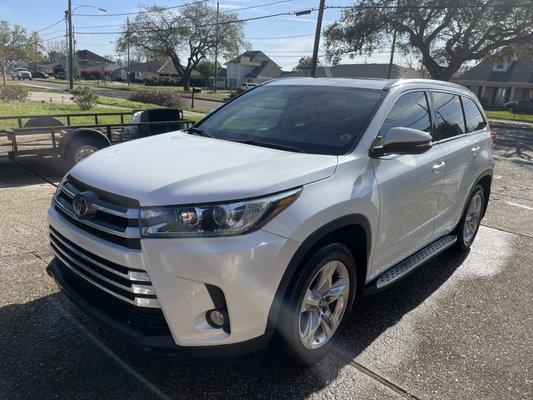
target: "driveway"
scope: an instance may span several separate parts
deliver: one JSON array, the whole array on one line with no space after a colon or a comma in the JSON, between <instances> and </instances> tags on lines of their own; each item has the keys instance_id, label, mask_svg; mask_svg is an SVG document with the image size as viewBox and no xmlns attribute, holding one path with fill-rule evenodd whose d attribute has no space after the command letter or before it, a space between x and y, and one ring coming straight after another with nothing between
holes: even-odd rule
<instances>
[{"instance_id":1,"label":"driveway","mask_svg":"<svg viewBox=\"0 0 533 400\"><path fill-rule=\"evenodd\" d=\"M286 365L273 348L238 358L208 359L173 358L151 353L125 343L112 332L97 325L60 293L44 269L52 258L47 241L46 210L61 174L59 167L52 160L28 159L14 163L0 156L0 222L4 228L0 232L0 281L4 290L0 292L0 347L2 351L0 398L153 399L240 398L325 399L533 399L533 303L533 227L533 166L501 160L497 161L491 201L477 239L469 254L450 249L389 290L358 301L338 347L332 356L313 368L303 370Z\"/></svg>"}]
</instances>

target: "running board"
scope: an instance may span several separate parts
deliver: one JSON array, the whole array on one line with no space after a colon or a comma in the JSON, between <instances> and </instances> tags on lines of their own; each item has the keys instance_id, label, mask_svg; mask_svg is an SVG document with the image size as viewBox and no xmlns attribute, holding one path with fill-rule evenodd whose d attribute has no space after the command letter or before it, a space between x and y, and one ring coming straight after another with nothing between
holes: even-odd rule
<instances>
[{"instance_id":1,"label":"running board","mask_svg":"<svg viewBox=\"0 0 533 400\"><path fill-rule=\"evenodd\" d=\"M385 272L366 286L363 291L363 295L369 295L384 289L392 285L406 276L431 259L452 246L457 242L457 235L446 235L415 253L411 256Z\"/></svg>"}]
</instances>

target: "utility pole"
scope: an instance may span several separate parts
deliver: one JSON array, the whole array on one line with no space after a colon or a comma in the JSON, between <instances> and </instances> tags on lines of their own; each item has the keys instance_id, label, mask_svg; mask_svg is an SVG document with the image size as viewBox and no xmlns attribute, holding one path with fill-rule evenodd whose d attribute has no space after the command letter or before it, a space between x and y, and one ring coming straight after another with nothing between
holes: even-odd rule
<instances>
[{"instance_id":1,"label":"utility pole","mask_svg":"<svg viewBox=\"0 0 533 400\"><path fill-rule=\"evenodd\" d=\"M127 39L127 83L129 87L130 85L130 76L131 72L130 65L130 21L128 17L127 19L127 31L126 35Z\"/></svg>"},{"instance_id":2,"label":"utility pole","mask_svg":"<svg viewBox=\"0 0 533 400\"><path fill-rule=\"evenodd\" d=\"M68 0L68 9L67 13L68 21L68 51L69 55L68 58L69 64L68 62L69 85L69 90L73 90L74 86L74 67L73 40L73 36L72 13L72 0Z\"/></svg>"},{"instance_id":3,"label":"utility pole","mask_svg":"<svg viewBox=\"0 0 533 400\"><path fill-rule=\"evenodd\" d=\"M325 0L320 0L319 10L318 15L316 28L314 44L312 60L311 71L311 77L316 77L316 70L318 62L318 53L322 23L323 16L325 5Z\"/></svg>"},{"instance_id":4,"label":"utility pole","mask_svg":"<svg viewBox=\"0 0 533 400\"><path fill-rule=\"evenodd\" d=\"M387 78L387 79L391 79L392 73L392 69L394 57L395 47L397 34L397 30L395 28L393 32L393 37L392 42L391 51L388 69Z\"/></svg>"},{"instance_id":5,"label":"utility pole","mask_svg":"<svg viewBox=\"0 0 533 400\"><path fill-rule=\"evenodd\" d=\"M217 1L216 21L215 30L215 55L214 76L214 91L216 92L217 88L217 84L218 64L218 53L219 31L219 1Z\"/></svg>"}]
</instances>

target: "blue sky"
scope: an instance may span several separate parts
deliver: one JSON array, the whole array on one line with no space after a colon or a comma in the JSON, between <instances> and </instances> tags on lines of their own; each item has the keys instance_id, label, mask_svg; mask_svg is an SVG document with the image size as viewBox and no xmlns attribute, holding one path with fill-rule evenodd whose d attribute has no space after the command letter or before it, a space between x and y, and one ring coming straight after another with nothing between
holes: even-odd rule
<instances>
[{"instance_id":1,"label":"blue sky","mask_svg":"<svg viewBox=\"0 0 533 400\"><path fill-rule=\"evenodd\" d=\"M308 15L298 17L292 16L283 16L247 22L245 33L254 50L262 50L285 69L291 69L297 62L300 56L311 55L317 14L316 12ZM0 19L4 19L13 24L19 24L32 31L37 31L61 19L67 6L67 0L0 0ZM90 32L115 31L117 27L101 27L97 26L120 24L125 21L125 16L104 16L97 17L75 16L74 21L77 45L77 49L88 49L102 55L114 55L114 42L117 35L99 35ZM244 7L257 6L249 9L238 11L240 18L248 18L288 11L299 10L318 6L319 0L293 0L286 3L257 7L262 4L269 3L277 0L220 0L221 11ZM192 0L75 0L74 4L89 4L107 9L108 14L139 11L139 7L152 5L175 6ZM345 58L344 63L366 62L388 62L388 54L376 54L369 58L361 57L351 59ZM64 34L65 26L63 22L42 32L45 45L48 38L53 38ZM325 10L324 26L340 16L339 10ZM334 5L353 5L356 0L328 0L325 4ZM289 39L263 40L255 38L285 36L310 35ZM76 13L83 14L103 14L91 8L80 8ZM398 64L402 60L395 60Z\"/></svg>"}]
</instances>

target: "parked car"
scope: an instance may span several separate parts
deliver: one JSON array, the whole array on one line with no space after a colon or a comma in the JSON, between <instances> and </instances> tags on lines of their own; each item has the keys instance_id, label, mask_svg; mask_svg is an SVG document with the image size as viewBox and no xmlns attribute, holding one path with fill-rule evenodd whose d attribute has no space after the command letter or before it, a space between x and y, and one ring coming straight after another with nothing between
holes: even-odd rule
<instances>
[{"instance_id":1,"label":"parked car","mask_svg":"<svg viewBox=\"0 0 533 400\"><path fill-rule=\"evenodd\" d=\"M27 70L23 68L15 68L11 74L12 79L23 80L32 80L32 74Z\"/></svg>"},{"instance_id":2,"label":"parked car","mask_svg":"<svg viewBox=\"0 0 533 400\"><path fill-rule=\"evenodd\" d=\"M67 75L66 72L62 71L58 71L54 74L54 78L56 79L65 80L67 79Z\"/></svg>"},{"instance_id":3,"label":"parked car","mask_svg":"<svg viewBox=\"0 0 533 400\"><path fill-rule=\"evenodd\" d=\"M49 78L49 75L46 73L38 71L32 71L31 73L33 78L38 78L45 79Z\"/></svg>"},{"instance_id":4,"label":"parked car","mask_svg":"<svg viewBox=\"0 0 533 400\"><path fill-rule=\"evenodd\" d=\"M533 113L533 98L529 98L531 99L523 99L505 103L504 108L508 111L512 113Z\"/></svg>"},{"instance_id":5,"label":"parked car","mask_svg":"<svg viewBox=\"0 0 533 400\"><path fill-rule=\"evenodd\" d=\"M451 246L467 251L473 243L489 199L494 164L493 155L494 140L481 105L474 94L460 85L430 80L369 80L300 78L274 80L231 100L189 129L125 143L100 150L76 165L62 180L48 212L52 248L56 256L47 271L81 308L145 346L168 350L187 349L197 355L233 354L266 346L274 333L284 348L283 352L302 364L313 364L332 350L358 297L385 289Z\"/></svg>"},{"instance_id":6,"label":"parked car","mask_svg":"<svg viewBox=\"0 0 533 400\"><path fill-rule=\"evenodd\" d=\"M258 84L256 83L244 83L241 85L241 89L245 91L246 91L258 86Z\"/></svg>"}]
</instances>

